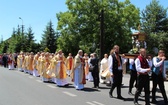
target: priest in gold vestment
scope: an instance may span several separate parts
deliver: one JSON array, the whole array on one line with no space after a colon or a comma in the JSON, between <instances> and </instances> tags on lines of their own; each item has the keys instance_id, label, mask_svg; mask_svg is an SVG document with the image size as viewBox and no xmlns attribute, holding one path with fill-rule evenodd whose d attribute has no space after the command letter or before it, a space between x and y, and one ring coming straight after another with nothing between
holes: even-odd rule
<instances>
[{"instance_id":1,"label":"priest in gold vestment","mask_svg":"<svg viewBox=\"0 0 168 105\"><path fill-rule=\"evenodd\" d=\"M33 76L38 77L39 76L38 69L38 59L40 55L39 51L34 57L33 64Z\"/></svg>"},{"instance_id":2,"label":"priest in gold vestment","mask_svg":"<svg viewBox=\"0 0 168 105\"><path fill-rule=\"evenodd\" d=\"M17 58L17 67L19 71L23 72L23 65L22 67L24 59L24 55L23 52L20 52L20 53Z\"/></svg>"},{"instance_id":3,"label":"priest in gold vestment","mask_svg":"<svg viewBox=\"0 0 168 105\"><path fill-rule=\"evenodd\" d=\"M49 65L49 63L48 54L43 52L42 51L41 55L38 60L38 68L39 70L38 71L43 82L49 82L50 81L50 77L47 73L47 68Z\"/></svg>"},{"instance_id":4,"label":"priest in gold vestment","mask_svg":"<svg viewBox=\"0 0 168 105\"><path fill-rule=\"evenodd\" d=\"M65 61L66 60L62 52L62 50L59 50L58 54L56 56L56 63L57 61L56 66L56 82L57 86L68 86L68 83L66 79L67 79L66 69L67 70L66 68Z\"/></svg>"},{"instance_id":5,"label":"priest in gold vestment","mask_svg":"<svg viewBox=\"0 0 168 105\"><path fill-rule=\"evenodd\" d=\"M26 53L25 56L23 64L23 68L25 73L28 73L28 65L29 53Z\"/></svg>"},{"instance_id":6,"label":"priest in gold vestment","mask_svg":"<svg viewBox=\"0 0 168 105\"><path fill-rule=\"evenodd\" d=\"M69 53L69 55L66 60L67 73L68 76L70 76L73 66L73 58L71 53Z\"/></svg>"},{"instance_id":7,"label":"priest in gold vestment","mask_svg":"<svg viewBox=\"0 0 168 105\"><path fill-rule=\"evenodd\" d=\"M82 56L83 55L83 51L81 50L79 50L77 55L75 56L74 63L74 67L73 71L71 75L72 75L72 80L74 83L75 89L80 90L84 89L84 84L86 84L85 75L84 64L85 64L84 60Z\"/></svg>"},{"instance_id":8,"label":"priest in gold vestment","mask_svg":"<svg viewBox=\"0 0 168 105\"><path fill-rule=\"evenodd\" d=\"M31 52L28 58L28 70L30 75L33 75L33 66L34 54L35 53Z\"/></svg>"}]
</instances>

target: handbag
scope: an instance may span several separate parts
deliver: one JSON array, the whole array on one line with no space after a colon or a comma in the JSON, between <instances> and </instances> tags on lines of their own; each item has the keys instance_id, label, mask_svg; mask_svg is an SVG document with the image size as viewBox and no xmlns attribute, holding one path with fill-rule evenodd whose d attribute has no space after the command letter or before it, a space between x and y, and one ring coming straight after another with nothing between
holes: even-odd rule
<instances>
[{"instance_id":1,"label":"handbag","mask_svg":"<svg viewBox=\"0 0 168 105\"><path fill-rule=\"evenodd\" d=\"M90 66L89 69L90 73L91 72L93 71L95 66Z\"/></svg>"}]
</instances>

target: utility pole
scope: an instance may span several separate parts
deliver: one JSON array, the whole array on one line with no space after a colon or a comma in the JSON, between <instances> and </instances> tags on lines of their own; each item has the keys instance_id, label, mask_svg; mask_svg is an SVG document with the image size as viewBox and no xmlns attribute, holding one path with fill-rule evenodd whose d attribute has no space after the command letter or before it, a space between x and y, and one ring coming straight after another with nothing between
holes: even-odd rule
<instances>
[{"instance_id":1,"label":"utility pole","mask_svg":"<svg viewBox=\"0 0 168 105\"><path fill-rule=\"evenodd\" d=\"M104 51L104 10L102 8L100 16L100 60L103 59Z\"/></svg>"}]
</instances>

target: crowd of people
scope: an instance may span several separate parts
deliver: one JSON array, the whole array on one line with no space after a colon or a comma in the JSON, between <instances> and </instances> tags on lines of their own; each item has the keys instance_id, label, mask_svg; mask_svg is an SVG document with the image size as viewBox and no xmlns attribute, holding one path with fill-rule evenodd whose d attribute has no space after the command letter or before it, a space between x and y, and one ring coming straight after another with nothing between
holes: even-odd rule
<instances>
[{"instance_id":1,"label":"crowd of people","mask_svg":"<svg viewBox=\"0 0 168 105\"><path fill-rule=\"evenodd\" d=\"M113 98L113 90L117 87L117 98L124 100L126 99L121 95L121 91L123 74L123 65L129 61L130 75L129 87L128 94L134 95L134 104L139 105L138 98L144 88L145 96L145 101L146 105L150 105L150 89L149 80L150 82L149 75L153 76L152 77L153 84L152 91L152 103L157 103L156 96L156 88L158 84L164 100L165 105L167 105L168 103L167 97L164 84L164 80L166 79L166 72L163 68L163 63L166 58L163 50L159 50L158 56L151 58L151 56L146 57L146 48L141 48L139 52L140 53L138 57L127 59L123 53L123 55L119 54L119 46L115 45L110 52L110 54L104 54L104 58L101 60L98 58L96 53L91 53L89 57L87 53L83 53L80 49L74 57L70 52L66 58L61 50L55 53L43 52L39 52L35 54L32 52L28 53L20 52L19 54L13 53L15 54L6 54L0 55L0 64L4 66L5 68L9 67L9 70L17 69L22 72L28 73L33 76L40 77L43 82L54 82L57 86L61 87L68 86L69 84L66 77L71 77L72 82L74 82L74 88L77 90L83 90L87 80L89 81L93 81L93 88L99 88L99 83L104 83L111 86L109 93L110 98ZM136 90L135 94L132 93L132 89L135 85Z\"/></svg>"},{"instance_id":2,"label":"crowd of people","mask_svg":"<svg viewBox=\"0 0 168 105\"><path fill-rule=\"evenodd\" d=\"M82 49L78 51L76 56L72 56L71 52L66 58L61 50L55 53L43 52L39 52L35 54L33 52L27 53L21 52L18 54L14 53L12 54L8 54L4 53L3 55L0 55L0 59L1 65L2 65L10 70L12 70L16 69L22 72L24 72L37 77L40 77L43 82L52 82L56 84L58 86L68 86L69 84L67 81L67 77L71 77L71 78L74 83L74 85L77 90L82 90L84 87L85 82L86 84L86 80L93 82L93 87L95 88L99 88L99 60L96 53L94 53L90 54L90 58L87 53L83 53ZM91 71L88 69L92 66L94 66L93 70Z\"/></svg>"}]
</instances>

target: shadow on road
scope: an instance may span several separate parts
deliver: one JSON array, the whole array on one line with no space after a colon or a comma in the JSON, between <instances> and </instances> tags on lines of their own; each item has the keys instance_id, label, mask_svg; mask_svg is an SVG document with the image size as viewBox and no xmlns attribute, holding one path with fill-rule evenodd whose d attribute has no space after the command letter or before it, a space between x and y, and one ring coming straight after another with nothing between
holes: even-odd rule
<instances>
[{"instance_id":1,"label":"shadow on road","mask_svg":"<svg viewBox=\"0 0 168 105\"><path fill-rule=\"evenodd\" d=\"M93 88L85 87L85 88L80 91L89 92L95 92L95 91L99 92L101 91L95 88Z\"/></svg>"}]
</instances>

